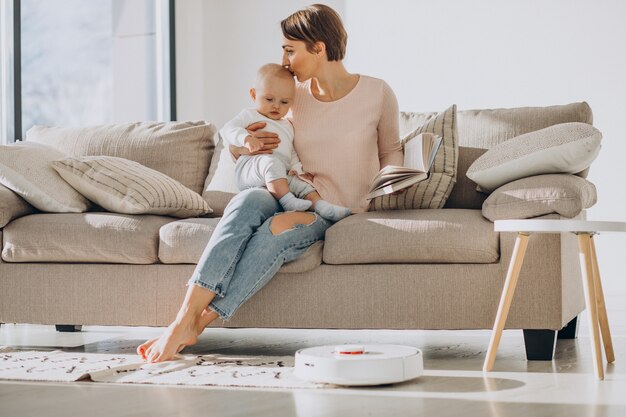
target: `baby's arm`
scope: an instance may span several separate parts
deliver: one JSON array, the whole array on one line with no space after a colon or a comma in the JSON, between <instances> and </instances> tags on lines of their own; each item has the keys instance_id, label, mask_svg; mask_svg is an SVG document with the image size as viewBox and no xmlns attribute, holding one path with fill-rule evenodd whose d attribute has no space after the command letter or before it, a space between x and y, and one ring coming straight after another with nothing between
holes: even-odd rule
<instances>
[{"instance_id":1,"label":"baby's arm","mask_svg":"<svg viewBox=\"0 0 626 417\"><path fill-rule=\"evenodd\" d=\"M263 143L248 132L246 128L255 121L249 117L249 113L245 110L241 112L234 118L225 124L220 131L220 134L225 141L231 145L248 148L251 153L259 150L263 147Z\"/></svg>"}]
</instances>

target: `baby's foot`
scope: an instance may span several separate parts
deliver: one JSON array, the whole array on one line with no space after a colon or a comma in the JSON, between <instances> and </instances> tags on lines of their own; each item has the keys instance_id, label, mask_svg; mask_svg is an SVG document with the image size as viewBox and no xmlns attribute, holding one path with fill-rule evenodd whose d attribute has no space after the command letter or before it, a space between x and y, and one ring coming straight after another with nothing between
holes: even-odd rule
<instances>
[{"instance_id":1,"label":"baby's foot","mask_svg":"<svg viewBox=\"0 0 626 417\"><path fill-rule=\"evenodd\" d=\"M297 198L294 194L290 192L285 195L281 198L280 198L279 202L285 211L304 211L308 210L311 206L313 202L306 200Z\"/></svg>"},{"instance_id":2,"label":"baby's foot","mask_svg":"<svg viewBox=\"0 0 626 417\"><path fill-rule=\"evenodd\" d=\"M314 211L322 217L335 222L340 220L348 216L352 213L350 209L332 204L324 200L318 200L315 204Z\"/></svg>"}]
</instances>

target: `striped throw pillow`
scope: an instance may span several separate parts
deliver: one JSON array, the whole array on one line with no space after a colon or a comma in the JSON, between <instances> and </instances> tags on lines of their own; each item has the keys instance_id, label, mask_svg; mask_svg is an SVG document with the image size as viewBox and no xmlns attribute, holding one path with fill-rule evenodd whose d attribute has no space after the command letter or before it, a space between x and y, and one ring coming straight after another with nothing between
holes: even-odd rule
<instances>
[{"instance_id":1,"label":"striped throw pillow","mask_svg":"<svg viewBox=\"0 0 626 417\"><path fill-rule=\"evenodd\" d=\"M165 174L144 166L136 162L122 158L109 156L85 156L81 157L71 157L51 162L52 166L64 180L85 197L111 212L127 214L155 214L172 216L181 218L192 217L212 213L212 209L201 196Z\"/></svg>"},{"instance_id":2,"label":"striped throw pillow","mask_svg":"<svg viewBox=\"0 0 626 417\"><path fill-rule=\"evenodd\" d=\"M443 137L441 145L437 153L428 179L408 188L402 193L395 195L384 195L371 200L369 211L438 208L443 208L456 182L458 155L458 140L456 110L456 104L429 119L422 125L401 139L403 144L422 133L431 133Z\"/></svg>"}]
</instances>

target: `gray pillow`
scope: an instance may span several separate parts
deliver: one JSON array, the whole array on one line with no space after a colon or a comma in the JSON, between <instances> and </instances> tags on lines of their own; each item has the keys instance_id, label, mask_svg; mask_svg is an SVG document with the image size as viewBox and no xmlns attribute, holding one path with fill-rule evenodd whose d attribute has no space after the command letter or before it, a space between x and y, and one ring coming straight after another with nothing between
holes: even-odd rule
<instances>
[{"instance_id":1,"label":"gray pillow","mask_svg":"<svg viewBox=\"0 0 626 417\"><path fill-rule=\"evenodd\" d=\"M508 183L496 189L483 203L482 212L483 216L491 221L507 219L525 219L552 213L557 213L565 217L571 218L576 216L584 209L591 207L597 200L596 188L592 183L581 177L569 174L548 174L524 178Z\"/></svg>"},{"instance_id":2,"label":"gray pillow","mask_svg":"<svg viewBox=\"0 0 626 417\"><path fill-rule=\"evenodd\" d=\"M157 214L185 218L211 213L212 209L200 195L167 175L130 160L123 158L108 156L83 156L81 157L70 157L52 162L52 166L67 183L90 200L111 212L127 214Z\"/></svg>"},{"instance_id":3,"label":"gray pillow","mask_svg":"<svg viewBox=\"0 0 626 417\"><path fill-rule=\"evenodd\" d=\"M493 147L475 161L467 171L467 177L479 185L482 191L492 191L504 184L518 179L540 174L561 173L575 174L585 170L598 155L602 133L591 125L584 123L575 122L555 125L543 129L518 136Z\"/></svg>"}]
</instances>

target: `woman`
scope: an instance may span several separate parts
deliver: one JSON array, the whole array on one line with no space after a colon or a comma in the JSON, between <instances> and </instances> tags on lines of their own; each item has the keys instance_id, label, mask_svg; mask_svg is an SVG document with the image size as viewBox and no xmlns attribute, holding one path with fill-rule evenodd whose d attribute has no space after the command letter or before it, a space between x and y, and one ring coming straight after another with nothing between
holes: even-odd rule
<instances>
[{"instance_id":1,"label":"woman","mask_svg":"<svg viewBox=\"0 0 626 417\"><path fill-rule=\"evenodd\" d=\"M291 116L296 135L294 144L307 175L323 198L333 203L349 207L355 212L365 212L369 203L365 199L371 180L382 166L401 165L403 157L399 137L398 107L396 98L389 86L382 80L348 72L343 65L347 36L340 18L334 10L324 5L312 5L291 15L281 22L283 37L283 63L299 81ZM239 307L270 280L284 263L294 260L316 241L324 239L325 230L333 224L312 212L282 212L280 206L266 189L258 188L240 192L228 205L189 282L185 298L176 318L163 335L139 346L136 351L151 363L169 360L186 346L196 343L197 337L209 323L219 317L228 320ZM249 126L249 132L265 144L260 153L269 153L277 147L278 140L274 134L263 132L259 126ZM246 148L231 148L235 157L248 153Z\"/></svg>"}]
</instances>

